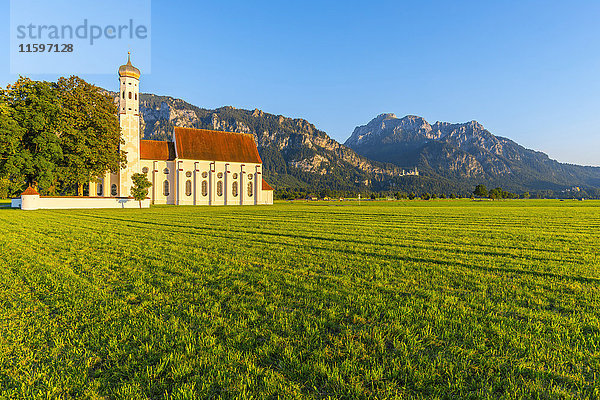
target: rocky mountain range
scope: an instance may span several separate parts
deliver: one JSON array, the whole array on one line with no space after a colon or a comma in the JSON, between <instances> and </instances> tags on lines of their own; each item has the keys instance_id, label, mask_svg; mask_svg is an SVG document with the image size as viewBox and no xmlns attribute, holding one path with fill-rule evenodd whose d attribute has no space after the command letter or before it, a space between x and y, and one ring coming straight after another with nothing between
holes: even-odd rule
<instances>
[{"instance_id":1,"label":"rocky mountain range","mask_svg":"<svg viewBox=\"0 0 600 400\"><path fill-rule=\"evenodd\" d=\"M393 164L373 161L359 155L353 150L337 142L305 120L288 118L280 115L269 114L257 109L247 110L225 107L212 110L197 107L179 99L151 94L142 94L140 98L141 126L144 139L170 140L174 126L209 129L248 133L254 134L264 166L265 176L276 187L289 187L310 190L330 189L335 190L382 189L393 180L403 176L403 170Z\"/></svg>"},{"instance_id":2,"label":"rocky mountain range","mask_svg":"<svg viewBox=\"0 0 600 400\"><path fill-rule=\"evenodd\" d=\"M600 168L561 164L542 153L527 149L508 139L493 135L476 121L459 124L437 122L432 125L419 116L397 117L393 114L381 114L365 125L357 127L344 145L339 143L307 121L266 113L258 109L248 110L225 107L212 110L198 107L176 98L151 94L140 94L141 128L145 139L170 140L174 126L199 128L249 133L254 134L264 166L265 176L276 188L293 188L314 191L324 189L358 191L382 190L423 192L423 191L467 194L471 192L475 184L482 183L515 191L536 190L562 190L573 186L600 187ZM418 168L418 177L413 173Z\"/></svg>"},{"instance_id":3,"label":"rocky mountain range","mask_svg":"<svg viewBox=\"0 0 600 400\"><path fill-rule=\"evenodd\" d=\"M367 158L383 162L389 162L401 167L417 166L422 173L428 176L449 179L457 182L472 183L477 182L500 186L514 191L551 189L560 190L573 186L600 187L600 168L563 164L551 159L544 153L528 149L506 138L493 135L476 121L456 124L444 122L429 123L421 117L410 115L400 118L392 114L381 114L366 125L357 127L345 144Z\"/></svg>"}]
</instances>

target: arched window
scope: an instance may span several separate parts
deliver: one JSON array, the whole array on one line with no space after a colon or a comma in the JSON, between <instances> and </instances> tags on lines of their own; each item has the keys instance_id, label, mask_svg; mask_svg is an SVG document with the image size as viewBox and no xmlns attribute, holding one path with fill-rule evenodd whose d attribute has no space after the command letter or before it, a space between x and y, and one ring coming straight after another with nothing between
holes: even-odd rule
<instances>
[{"instance_id":1,"label":"arched window","mask_svg":"<svg viewBox=\"0 0 600 400\"><path fill-rule=\"evenodd\" d=\"M136 92L135 96L135 100L139 99L137 98L138 96Z\"/></svg>"},{"instance_id":2,"label":"arched window","mask_svg":"<svg viewBox=\"0 0 600 400\"><path fill-rule=\"evenodd\" d=\"M248 196L251 197L253 196L253 184L252 182L248 182L247 188Z\"/></svg>"},{"instance_id":3,"label":"arched window","mask_svg":"<svg viewBox=\"0 0 600 400\"><path fill-rule=\"evenodd\" d=\"M116 184L112 184L111 187L111 194L112 196L116 196L117 194L117 186Z\"/></svg>"},{"instance_id":4,"label":"arched window","mask_svg":"<svg viewBox=\"0 0 600 400\"><path fill-rule=\"evenodd\" d=\"M124 90L122 95L123 99L125 99L125 92Z\"/></svg>"},{"instance_id":5,"label":"arched window","mask_svg":"<svg viewBox=\"0 0 600 400\"><path fill-rule=\"evenodd\" d=\"M233 197L237 197L238 195L238 182L236 182L234 181L232 185L232 193Z\"/></svg>"},{"instance_id":6,"label":"arched window","mask_svg":"<svg viewBox=\"0 0 600 400\"><path fill-rule=\"evenodd\" d=\"M132 100L132 92L129 92L128 96L130 100L131 98Z\"/></svg>"},{"instance_id":7,"label":"arched window","mask_svg":"<svg viewBox=\"0 0 600 400\"><path fill-rule=\"evenodd\" d=\"M148 167L143 167L142 169L142 173L145 174L147 174L149 171Z\"/></svg>"},{"instance_id":8,"label":"arched window","mask_svg":"<svg viewBox=\"0 0 600 400\"><path fill-rule=\"evenodd\" d=\"M168 180L165 180L163 184L163 195L165 196L169 196L169 185L170 187L169 182Z\"/></svg>"},{"instance_id":9,"label":"arched window","mask_svg":"<svg viewBox=\"0 0 600 400\"><path fill-rule=\"evenodd\" d=\"M191 196L192 194L192 182L191 180L187 180L186 183L186 196Z\"/></svg>"},{"instance_id":10,"label":"arched window","mask_svg":"<svg viewBox=\"0 0 600 400\"><path fill-rule=\"evenodd\" d=\"M100 196L102 195L103 191L103 184L101 183L100 182L97 186L97 195Z\"/></svg>"},{"instance_id":11,"label":"arched window","mask_svg":"<svg viewBox=\"0 0 600 400\"><path fill-rule=\"evenodd\" d=\"M222 181L218 181L217 183L217 187L216 192L217 190L217 196L221 197L223 194L223 183Z\"/></svg>"},{"instance_id":12,"label":"arched window","mask_svg":"<svg viewBox=\"0 0 600 400\"><path fill-rule=\"evenodd\" d=\"M206 180L203 180L201 186L202 186L201 191L202 189L202 196L207 196L208 194L208 184Z\"/></svg>"}]
</instances>

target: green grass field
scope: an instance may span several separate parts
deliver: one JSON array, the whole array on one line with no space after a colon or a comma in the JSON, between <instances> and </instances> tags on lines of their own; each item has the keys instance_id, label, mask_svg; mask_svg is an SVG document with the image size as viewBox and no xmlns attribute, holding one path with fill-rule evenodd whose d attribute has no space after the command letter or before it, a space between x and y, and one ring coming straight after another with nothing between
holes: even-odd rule
<instances>
[{"instance_id":1,"label":"green grass field","mask_svg":"<svg viewBox=\"0 0 600 400\"><path fill-rule=\"evenodd\" d=\"M96 210L38 211L0 209L0 398L104 398L108 399L277 398L595 398L600 396L600 202L548 201L473 202L466 201L330 203L280 203L270 207L154 207L149 210Z\"/></svg>"}]
</instances>

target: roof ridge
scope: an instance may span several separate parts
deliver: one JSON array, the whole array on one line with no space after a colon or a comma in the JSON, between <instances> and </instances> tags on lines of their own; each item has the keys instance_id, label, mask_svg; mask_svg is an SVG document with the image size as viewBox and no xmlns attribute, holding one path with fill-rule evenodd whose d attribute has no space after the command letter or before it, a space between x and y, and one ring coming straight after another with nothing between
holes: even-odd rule
<instances>
[{"instance_id":1,"label":"roof ridge","mask_svg":"<svg viewBox=\"0 0 600 400\"><path fill-rule=\"evenodd\" d=\"M198 128L180 127L176 126L173 128L178 129L184 129L199 130L217 133L221 134L222 133L227 133L234 134L252 136L250 137L254 138L254 134L250 133L238 132L227 131L223 131L212 129Z\"/></svg>"},{"instance_id":2,"label":"roof ridge","mask_svg":"<svg viewBox=\"0 0 600 400\"><path fill-rule=\"evenodd\" d=\"M262 163L257 146L257 142L253 134L193 128L174 127L174 138L178 158L187 159L241 162Z\"/></svg>"}]
</instances>

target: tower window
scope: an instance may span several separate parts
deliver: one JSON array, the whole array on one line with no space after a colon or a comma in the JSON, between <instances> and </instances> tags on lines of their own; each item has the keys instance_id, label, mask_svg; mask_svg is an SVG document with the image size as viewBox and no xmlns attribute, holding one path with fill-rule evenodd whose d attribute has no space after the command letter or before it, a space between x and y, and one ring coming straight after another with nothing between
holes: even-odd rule
<instances>
[{"instance_id":1,"label":"tower window","mask_svg":"<svg viewBox=\"0 0 600 400\"><path fill-rule=\"evenodd\" d=\"M207 196L208 194L208 184L206 180L203 180L201 186L202 186L201 191L202 189L202 196Z\"/></svg>"},{"instance_id":2,"label":"tower window","mask_svg":"<svg viewBox=\"0 0 600 400\"><path fill-rule=\"evenodd\" d=\"M248 196L251 197L253 196L253 184L252 182L248 182L247 188Z\"/></svg>"},{"instance_id":3,"label":"tower window","mask_svg":"<svg viewBox=\"0 0 600 400\"><path fill-rule=\"evenodd\" d=\"M163 171L164 174L167 175L169 174L169 169L167 168L166 167Z\"/></svg>"},{"instance_id":4,"label":"tower window","mask_svg":"<svg viewBox=\"0 0 600 400\"><path fill-rule=\"evenodd\" d=\"M165 180L163 184L163 195L165 196L169 196L169 181L167 180Z\"/></svg>"},{"instance_id":5,"label":"tower window","mask_svg":"<svg viewBox=\"0 0 600 400\"><path fill-rule=\"evenodd\" d=\"M137 92L135 95L135 100L137 100Z\"/></svg>"},{"instance_id":6,"label":"tower window","mask_svg":"<svg viewBox=\"0 0 600 400\"><path fill-rule=\"evenodd\" d=\"M186 183L186 196L191 196L192 194L192 182L191 180L187 180Z\"/></svg>"},{"instance_id":7,"label":"tower window","mask_svg":"<svg viewBox=\"0 0 600 400\"><path fill-rule=\"evenodd\" d=\"M122 95L123 99L125 99L125 92L124 90Z\"/></svg>"},{"instance_id":8,"label":"tower window","mask_svg":"<svg viewBox=\"0 0 600 400\"><path fill-rule=\"evenodd\" d=\"M128 95L129 99L132 99L132 94L130 91Z\"/></svg>"}]
</instances>

